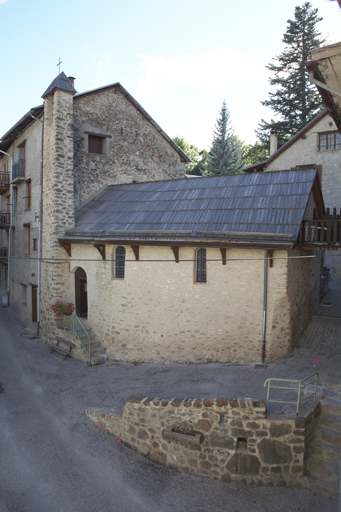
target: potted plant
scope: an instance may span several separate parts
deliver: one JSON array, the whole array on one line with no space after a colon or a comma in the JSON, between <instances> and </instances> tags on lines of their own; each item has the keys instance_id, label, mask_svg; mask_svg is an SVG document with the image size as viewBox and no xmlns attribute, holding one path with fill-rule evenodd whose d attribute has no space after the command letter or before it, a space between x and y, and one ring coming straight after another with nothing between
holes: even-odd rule
<instances>
[{"instance_id":1,"label":"potted plant","mask_svg":"<svg viewBox=\"0 0 341 512\"><path fill-rule=\"evenodd\" d=\"M62 318L62 317L71 315L75 310L75 306L73 303L67 302L61 300L57 300L48 307L48 310L52 311L56 316L58 318Z\"/></svg>"}]
</instances>

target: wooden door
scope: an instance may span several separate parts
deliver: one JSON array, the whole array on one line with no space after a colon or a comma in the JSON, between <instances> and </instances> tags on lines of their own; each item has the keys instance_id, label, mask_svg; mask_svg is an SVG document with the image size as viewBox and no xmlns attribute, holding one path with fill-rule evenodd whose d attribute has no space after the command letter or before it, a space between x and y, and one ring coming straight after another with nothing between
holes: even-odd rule
<instances>
[{"instance_id":1,"label":"wooden door","mask_svg":"<svg viewBox=\"0 0 341 512\"><path fill-rule=\"evenodd\" d=\"M75 273L75 286L76 308L76 312L78 316L86 318L88 312L87 289L87 277L84 269L79 267Z\"/></svg>"},{"instance_id":2,"label":"wooden door","mask_svg":"<svg viewBox=\"0 0 341 512\"><path fill-rule=\"evenodd\" d=\"M37 322L37 286L35 285L31 285L32 289L32 322Z\"/></svg>"}]
</instances>

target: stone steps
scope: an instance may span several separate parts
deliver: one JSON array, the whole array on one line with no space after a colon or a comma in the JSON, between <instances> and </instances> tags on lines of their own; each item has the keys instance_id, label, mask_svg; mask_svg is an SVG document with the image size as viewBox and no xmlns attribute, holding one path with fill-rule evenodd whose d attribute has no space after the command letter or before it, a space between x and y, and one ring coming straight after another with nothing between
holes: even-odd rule
<instances>
[{"instance_id":1,"label":"stone steps","mask_svg":"<svg viewBox=\"0 0 341 512\"><path fill-rule=\"evenodd\" d=\"M95 365L102 364L107 361L106 348L106 347L101 346L100 342L96 337L91 328L90 328L86 326L85 327L90 337L90 353L91 365Z\"/></svg>"},{"instance_id":2,"label":"stone steps","mask_svg":"<svg viewBox=\"0 0 341 512\"><path fill-rule=\"evenodd\" d=\"M316 420L314 427L313 436L309 446L309 453L306 463L306 468L310 475L309 482L310 487L321 493L337 499L339 495L341 444L341 384L336 381L324 382L321 392L321 400L320 415Z\"/></svg>"}]
</instances>

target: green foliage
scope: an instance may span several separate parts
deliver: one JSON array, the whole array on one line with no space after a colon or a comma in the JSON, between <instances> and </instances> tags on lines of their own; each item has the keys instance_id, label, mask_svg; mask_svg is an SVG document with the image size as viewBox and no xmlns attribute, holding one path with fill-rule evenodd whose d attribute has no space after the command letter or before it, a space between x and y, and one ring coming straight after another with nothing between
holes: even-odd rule
<instances>
[{"instance_id":1,"label":"green foliage","mask_svg":"<svg viewBox=\"0 0 341 512\"><path fill-rule=\"evenodd\" d=\"M318 9L313 9L311 3L307 2L295 8L295 20L288 20L287 31L282 38L286 46L282 54L274 58L277 64L270 64L266 67L275 75L269 81L270 85L276 87L276 92L269 92L269 99L261 103L270 108L279 119L266 122L263 118L257 130L255 131L262 143L267 143L271 129L278 134L279 147L308 123L322 108L322 101L315 86L310 83L307 69L305 64L308 60L312 50L322 45L325 41L320 38L320 34L316 28L316 24L323 19L318 16Z\"/></svg>"},{"instance_id":2,"label":"green foliage","mask_svg":"<svg viewBox=\"0 0 341 512\"><path fill-rule=\"evenodd\" d=\"M269 157L269 143L263 143L258 141L253 145L249 145L243 144L243 162L245 166L249 166L261 162L265 160Z\"/></svg>"},{"instance_id":3,"label":"green foliage","mask_svg":"<svg viewBox=\"0 0 341 512\"><path fill-rule=\"evenodd\" d=\"M230 114L225 102L225 100L222 105L218 119L217 119L211 148L207 156L207 173L210 175L222 175L239 173L243 167L241 143L237 136L234 133L231 124Z\"/></svg>"},{"instance_id":4,"label":"green foliage","mask_svg":"<svg viewBox=\"0 0 341 512\"><path fill-rule=\"evenodd\" d=\"M206 163L207 151L204 149L200 150L195 146L191 144L183 137L177 136L173 140L177 145L193 162L186 164L185 168L186 170L186 174L192 175L203 176L205 175L206 167Z\"/></svg>"}]
</instances>

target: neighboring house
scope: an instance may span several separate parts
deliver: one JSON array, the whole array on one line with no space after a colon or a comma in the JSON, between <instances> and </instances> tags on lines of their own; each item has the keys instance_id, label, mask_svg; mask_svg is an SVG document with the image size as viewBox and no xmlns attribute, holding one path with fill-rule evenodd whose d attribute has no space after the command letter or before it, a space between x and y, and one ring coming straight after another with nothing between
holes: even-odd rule
<instances>
[{"instance_id":1,"label":"neighboring house","mask_svg":"<svg viewBox=\"0 0 341 512\"><path fill-rule=\"evenodd\" d=\"M244 168L244 172L253 172L276 171L292 169L299 170L310 168L317 168L320 177L323 196L326 208L340 207L341 187L341 133L326 108L285 144L276 151L276 135L271 135L274 150L268 159L257 164ZM325 264L330 270L331 277L336 280L341 280L341 263L340 252L331 251L325 254ZM337 213L340 214L340 208Z\"/></svg>"},{"instance_id":2,"label":"neighboring house","mask_svg":"<svg viewBox=\"0 0 341 512\"><path fill-rule=\"evenodd\" d=\"M310 73L310 79L317 87L325 105L333 119L339 131L341 131L341 42L327 46L312 51L311 60L307 63L307 67Z\"/></svg>"},{"instance_id":3,"label":"neighboring house","mask_svg":"<svg viewBox=\"0 0 341 512\"><path fill-rule=\"evenodd\" d=\"M64 252L57 240L57 236L63 234L66 228L74 226L74 209L106 184L173 179L185 176L185 164L190 160L163 131L127 91L118 83L80 94L74 88L74 80L61 73L52 83L43 95L44 105L32 109L3 136L0 142L0 242L1 284L3 290L8 288L10 304L17 317L27 326L35 326L39 319L40 309L46 307L46 303L58 297L55 280L63 278L59 275L60 259L64 259ZM45 301L39 306L41 297ZM9 246L11 255L7 258Z\"/></svg>"}]
</instances>

